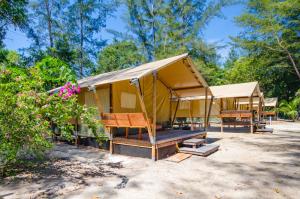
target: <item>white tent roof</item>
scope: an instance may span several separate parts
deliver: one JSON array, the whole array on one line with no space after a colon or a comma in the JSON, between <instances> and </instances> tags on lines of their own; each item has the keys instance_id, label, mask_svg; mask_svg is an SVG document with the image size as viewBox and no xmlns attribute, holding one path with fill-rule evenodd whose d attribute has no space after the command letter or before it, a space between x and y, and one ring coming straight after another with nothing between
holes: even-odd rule
<instances>
[{"instance_id":1,"label":"white tent roof","mask_svg":"<svg viewBox=\"0 0 300 199\"><path fill-rule=\"evenodd\" d=\"M277 106L278 98L265 98L264 100L265 106L270 107L276 107Z\"/></svg>"},{"instance_id":2,"label":"white tent roof","mask_svg":"<svg viewBox=\"0 0 300 199\"><path fill-rule=\"evenodd\" d=\"M210 89L212 93L215 98L232 98L237 97L235 98L242 97L251 97L249 96L253 95L253 97L262 95L261 94L261 91L260 93L258 82L247 82L249 83L232 84L217 86L211 86Z\"/></svg>"},{"instance_id":3,"label":"white tent roof","mask_svg":"<svg viewBox=\"0 0 300 199\"><path fill-rule=\"evenodd\" d=\"M136 78L140 78L152 72L163 68L182 59L187 58L189 58L187 53L180 55L161 60L148 63L140 65L141 66L132 67L121 70L105 73L94 76L89 77L79 80L78 83L81 87L84 87L100 85L126 80L128 80ZM203 85L203 86L207 86L207 84L203 78L198 71L193 71L196 72L196 74L199 80Z\"/></svg>"},{"instance_id":4,"label":"white tent roof","mask_svg":"<svg viewBox=\"0 0 300 199\"><path fill-rule=\"evenodd\" d=\"M202 87L208 87L207 83L199 72L194 65L190 57L186 53L181 55L180 55L161 60L148 63L140 65L141 66L132 67L116 71L101 74L84 78L78 81L79 86L82 88L90 87L112 83L127 80L138 79L142 77L157 71L158 75L160 81L164 81L170 89L174 89L177 94L182 97L187 96L202 95L205 89ZM50 92L54 92L59 88L48 91Z\"/></svg>"}]
</instances>

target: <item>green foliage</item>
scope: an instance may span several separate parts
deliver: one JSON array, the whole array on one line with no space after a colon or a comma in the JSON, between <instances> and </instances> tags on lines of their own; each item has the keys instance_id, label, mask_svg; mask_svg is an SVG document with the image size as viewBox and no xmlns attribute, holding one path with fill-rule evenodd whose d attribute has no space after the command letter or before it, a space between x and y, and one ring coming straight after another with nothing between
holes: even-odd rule
<instances>
[{"instance_id":1,"label":"green foliage","mask_svg":"<svg viewBox=\"0 0 300 199\"><path fill-rule=\"evenodd\" d=\"M81 0L76 1L71 1L67 8L68 12L66 13L65 30L66 35L70 38L70 43L74 46L74 50L76 50L76 54L74 68L78 76L82 77L88 74L94 69L94 62L100 49L106 45L106 41L99 37L99 32L106 27L106 21L109 16L116 10L117 4L115 0L107 1L99 0L101 1Z\"/></svg>"},{"instance_id":2,"label":"green foliage","mask_svg":"<svg viewBox=\"0 0 300 199\"><path fill-rule=\"evenodd\" d=\"M123 41L121 42L116 42L106 47L100 52L98 60L98 68L97 68L95 73L109 72L112 71L122 69L129 67L138 65L139 64L144 62L144 57L140 54L138 49L134 43L130 41Z\"/></svg>"},{"instance_id":3,"label":"green foliage","mask_svg":"<svg viewBox=\"0 0 300 199\"><path fill-rule=\"evenodd\" d=\"M4 47L3 40L5 39L6 33L9 27L9 26L13 25L15 27L23 28L26 26L27 18L25 5L26 7L27 1L25 0L1 0L0 3L0 48Z\"/></svg>"},{"instance_id":4,"label":"green foliage","mask_svg":"<svg viewBox=\"0 0 300 199\"><path fill-rule=\"evenodd\" d=\"M299 87L300 82L299 65L300 54L299 50L300 46L299 32L300 28L299 18L300 8L300 1L288 0L283 1L277 0L250 0L247 4L247 11L237 18L237 23L246 29L239 36L233 39L236 45L240 47L245 57L234 63L234 69L230 70L234 73L229 75L229 80L239 81L238 79L246 81L252 79L257 80L262 84L265 91L267 91L269 96L278 96L282 98L288 99L293 96Z\"/></svg>"},{"instance_id":5,"label":"green foliage","mask_svg":"<svg viewBox=\"0 0 300 199\"><path fill-rule=\"evenodd\" d=\"M298 119L298 114L300 102L300 98L296 97L294 99L289 102L285 100L282 100L279 106L279 112L283 113L286 116L294 121L294 120Z\"/></svg>"},{"instance_id":6,"label":"green foliage","mask_svg":"<svg viewBox=\"0 0 300 199\"><path fill-rule=\"evenodd\" d=\"M38 70L36 74L40 76L43 80L43 86L46 90L50 90L58 87L65 84L67 82L75 82L75 74L72 70L71 67L64 62L56 58L50 57L48 56L43 59L39 62L36 63L35 68Z\"/></svg>"},{"instance_id":7,"label":"green foliage","mask_svg":"<svg viewBox=\"0 0 300 199\"><path fill-rule=\"evenodd\" d=\"M211 1L196 1L192 0L188 1L164 1L160 0L148 1L140 1L127 0L125 3L128 10L128 25L130 30L137 38L138 46L142 47L148 61L155 59L164 58L175 54L179 54L179 52L187 52L187 49L191 50L192 46L198 41L202 42L200 34L203 29L213 17L220 15L220 9L231 2L227 0Z\"/></svg>"},{"instance_id":8,"label":"green foliage","mask_svg":"<svg viewBox=\"0 0 300 199\"><path fill-rule=\"evenodd\" d=\"M18 66L10 66L4 65L0 70L0 162L0 174L5 175L6 169L13 166L23 157L22 154L29 154L40 155L52 146L50 139L53 133L50 127L55 124L59 129L61 135L67 139L71 140L74 128L74 126L69 122L75 119L87 125L92 131L95 137L100 141L106 137L98 131L101 125L95 118L96 112L95 108L90 108L78 104L77 95L72 95L67 98L54 94L49 94L45 89L45 85L56 84L64 81L68 77L64 72L68 74L69 70L56 67L68 67L60 61L54 58L48 57L35 67L27 68L21 68Z\"/></svg>"}]
</instances>

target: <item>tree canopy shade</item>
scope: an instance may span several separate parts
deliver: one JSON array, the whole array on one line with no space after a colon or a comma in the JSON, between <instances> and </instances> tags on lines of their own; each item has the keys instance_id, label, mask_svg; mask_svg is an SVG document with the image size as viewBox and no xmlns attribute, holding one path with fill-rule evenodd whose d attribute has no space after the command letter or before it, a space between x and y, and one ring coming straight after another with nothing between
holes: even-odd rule
<instances>
[{"instance_id":1,"label":"tree canopy shade","mask_svg":"<svg viewBox=\"0 0 300 199\"><path fill-rule=\"evenodd\" d=\"M6 33L10 25L21 28L24 28L27 22L26 8L27 2L26 0L1 0L0 3L0 47L4 47L3 40L5 39Z\"/></svg>"}]
</instances>

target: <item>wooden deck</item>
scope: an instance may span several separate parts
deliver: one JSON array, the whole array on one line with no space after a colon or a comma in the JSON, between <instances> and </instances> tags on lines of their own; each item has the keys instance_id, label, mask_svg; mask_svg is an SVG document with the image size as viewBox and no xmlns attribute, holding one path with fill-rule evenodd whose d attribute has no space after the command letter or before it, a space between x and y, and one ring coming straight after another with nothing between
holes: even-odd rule
<instances>
[{"instance_id":1,"label":"wooden deck","mask_svg":"<svg viewBox=\"0 0 300 199\"><path fill-rule=\"evenodd\" d=\"M157 131L156 141L155 148L157 152L157 159L161 159L170 155L173 155L176 151L176 147L178 143L182 143L184 140L192 138L206 138L206 131L177 130L168 130L166 131ZM128 138L124 137L114 137L112 141L113 147L115 152L122 154L123 153L127 155L137 156L142 157L151 157L151 148L153 147L150 142L148 133L142 134L142 139L138 139L138 135L129 135Z\"/></svg>"},{"instance_id":2,"label":"wooden deck","mask_svg":"<svg viewBox=\"0 0 300 199\"><path fill-rule=\"evenodd\" d=\"M195 131L187 130L166 130L164 131L157 131L156 142L157 144L161 144L174 141L178 142L182 142L183 140L195 137L201 137L206 136L206 132L204 131L199 130ZM144 146L151 146L148 134L147 133L143 133L142 135L142 139L140 140L138 139L138 135L130 135L129 134L128 139L124 137L116 137L113 139L114 143L124 141L124 143L129 143L138 145L141 144Z\"/></svg>"}]
</instances>

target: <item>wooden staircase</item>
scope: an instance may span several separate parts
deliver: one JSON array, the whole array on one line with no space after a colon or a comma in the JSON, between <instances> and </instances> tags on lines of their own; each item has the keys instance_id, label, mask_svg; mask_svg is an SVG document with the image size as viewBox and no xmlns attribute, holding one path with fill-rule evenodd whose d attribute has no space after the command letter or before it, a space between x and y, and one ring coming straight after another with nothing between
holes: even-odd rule
<instances>
[{"instance_id":1,"label":"wooden staircase","mask_svg":"<svg viewBox=\"0 0 300 199\"><path fill-rule=\"evenodd\" d=\"M194 139L189 139L184 141L183 143L183 147L181 147L179 148L179 152L184 153L196 155L203 156L207 156L217 151L219 147L219 145L213 144L207 144L205 143L205 139L200 139L192 138Z\"/></svg>"},{"instance_id":2,"label":"wooden staircase","mask_svg":"<svg viewBox=\"0 0 300 199\"><path fill-rule=\"evenodd\" d=\"M273 133L273 129L271 128L266 128L266 122L258 122L255 126L255 132L258 133Z\"/></svg>"}]
</instances>

